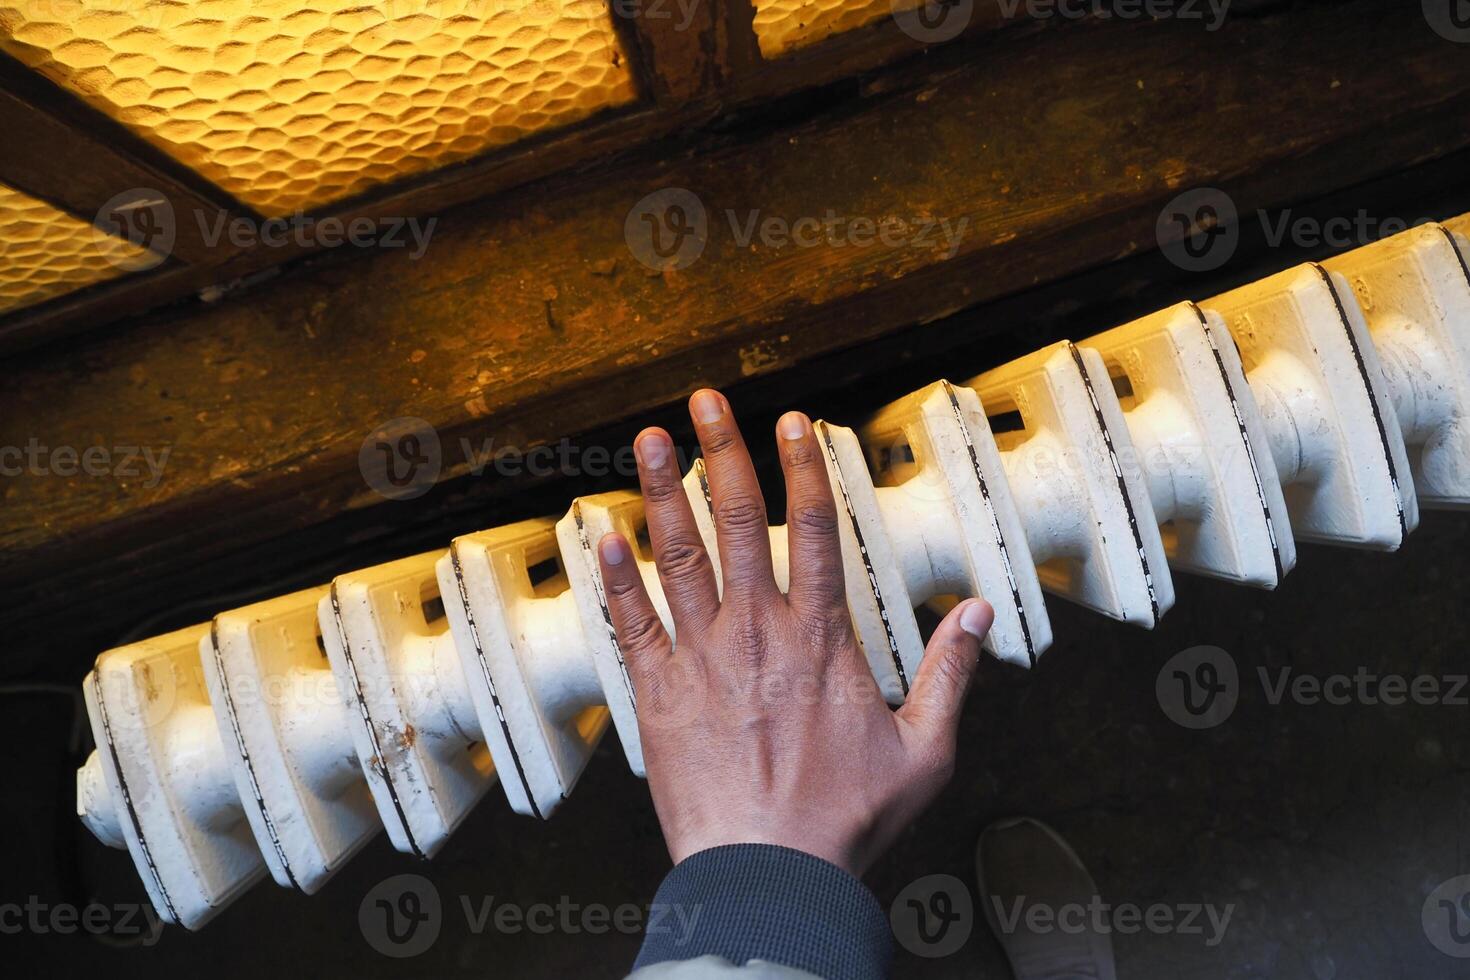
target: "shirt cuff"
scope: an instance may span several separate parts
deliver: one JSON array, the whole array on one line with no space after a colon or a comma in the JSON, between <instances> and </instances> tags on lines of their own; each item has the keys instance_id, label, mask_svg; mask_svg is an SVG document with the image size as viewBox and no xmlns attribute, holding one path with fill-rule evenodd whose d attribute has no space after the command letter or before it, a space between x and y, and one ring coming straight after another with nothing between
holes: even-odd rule
<instances>
[{"instance_id":1,"label":"shirt cuff","mask_svg":"<svg viewBox=\"0 0 1470 980\"><path fill-rule=\"evenodd\" d=\"M684 960L712 954L739 966L753 959L780 964L836 980L882 980L893 954L887 919L873 894L858 879L833 864L799 850L767 844L738 844L716 847L691 855L672 869L659 888L649 912L647 930L634 969L670 960Z\"/></svg>"}]
</instances>

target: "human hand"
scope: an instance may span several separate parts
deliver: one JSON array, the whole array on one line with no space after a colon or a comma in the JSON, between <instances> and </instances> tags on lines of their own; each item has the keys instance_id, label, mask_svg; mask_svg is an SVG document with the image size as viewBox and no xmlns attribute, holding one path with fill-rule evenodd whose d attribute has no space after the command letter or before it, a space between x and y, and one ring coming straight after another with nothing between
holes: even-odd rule
<instances>
[{"instance_id":1,"label":"human hand","mask_svg":"<svg viewBox=\"0 0 1470 980\"><path fill-rule=\"evenodd\" d=\"M635 447L652 549L674 627L675 640L664 630L626 540L615 533L601 539L599 553L607 599L636 697L644 757L652 797L673 861L725 843L768 843L805 851L860 875L935 797L953 772L958 717L994 613L984 600L965 600L947 615L933 634L905 705L895 711L885 704L854 634L846 602L837 510L816 435L804 414L788 413L777 422L778 445L787 489L789 588L784 596L775 583L764 502L747 449L725 397L708 389L695 392L689 406L703 453L714 513L723 582L722 597L684 490L669 433L652 427L639 434Z\"/></svg>"}]
</instances>

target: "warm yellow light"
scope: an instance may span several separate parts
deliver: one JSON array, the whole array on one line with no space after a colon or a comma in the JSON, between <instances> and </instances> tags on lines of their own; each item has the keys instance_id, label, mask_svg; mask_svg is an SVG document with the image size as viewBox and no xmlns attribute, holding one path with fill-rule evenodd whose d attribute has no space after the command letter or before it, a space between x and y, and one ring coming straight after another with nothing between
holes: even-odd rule
<instances>
[{"instance_id":1,"label":"warm yellow light","mask_svg":"<svg viewBox=\"0 0 1470 980\"><path fill-rule=\"evenodd\" d=\"M919 6L924 0L753 0L755 14L753 24L762 55L769 59L780 57L800 48L871 23L899 11L909 11Z\"/></svg>"},{"instance_id":2,"label":"warm yellow light","mask_svg":"<svg viewBox=\"0 0 1470 980\"><path fill-rule=\"evenodd\" d=\"M99 231L88 223L10 187L0 184L0 315L48 300L90 285L115 278L134 268L148 264L149 252Z\"/></svg>"},{"instance_id":3,"label":"warm yellow light","mask_svg":"<svg viewBox=\"0 0 1470 980\"><path fill-rule=\"evenodd\" d=\"M635 98L634 85L604 0L0 0L0 48L52 79L253 207L273 217L320 205L392 180L451 164L544 130L569 124Z\"/></svg>"}]
</instances>

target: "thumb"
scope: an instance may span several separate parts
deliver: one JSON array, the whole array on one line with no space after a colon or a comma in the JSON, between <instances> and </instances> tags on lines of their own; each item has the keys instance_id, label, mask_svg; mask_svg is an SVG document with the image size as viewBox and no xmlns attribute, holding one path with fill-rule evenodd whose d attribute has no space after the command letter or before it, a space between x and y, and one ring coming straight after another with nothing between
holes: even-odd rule
<instances>
[{"instance_id":1,"label":"thumb","mask_svg":"<svg viewBox=\"0 0 1470 980\"><path fill-rule=\"evenodd\" d=\"M896 714L921 740L948 739L951 743L956 733L964 700L979 662L982 641L993 623L995 610L984 599L968 599L953 608L935 630L928 644L908 699Z\"/></svg>"}]
</instances>

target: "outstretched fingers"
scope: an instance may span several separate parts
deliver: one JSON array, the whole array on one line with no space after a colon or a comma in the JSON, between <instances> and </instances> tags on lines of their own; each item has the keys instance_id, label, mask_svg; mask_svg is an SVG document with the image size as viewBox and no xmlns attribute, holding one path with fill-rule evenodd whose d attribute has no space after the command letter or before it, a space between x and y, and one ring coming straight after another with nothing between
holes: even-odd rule
<instances>
[{"instance_id":1,"label":"outstretched fingers","mask_svg":"<svg viewBox=\"0 0 1470 980\"><path fill-rule=\"evenodd\" d=\"M603 536L597 545L604 592L619 648L636 694L642 697L672 654L673 644L652 603L630 544L621 534L610 533Z\"/></svg>"},{"instance_id":2,"label":"outstretched fingers","mask_svg":"<svg viewBox=\"0 0 1470 980\"><path fill-rule=\"evenodd\" d=\"M825 618L834 613L845 612L844 575L838 524L839 517L819 439L809 419L800 412L788 412L777 423L778 442L787 491L787 529L789 560L789 598L797 614Z\"/></svg>"},{"instance_id":3,"label":"outstretched fingers","mask_svg":"<svg viewBox=\"0 0 1470 980\"><path fill-rule=\"evenodd\" d=\"M690 411L705 460L718 543L725 600L757 605L770 601L777 595L764 500L750 456L727 400L717 391L702 388L690 398Z\"/></svg>"},{"instance_id":4,"label":"outstretched fingers","mask_svg":"<svg viewBox=\"0 0 1470 980\"><path fill-rule=\"evenodd\" d=\"M634 444L649 536L655 563L673 621L676 633L688 630L702 631L713 621L719 606L717 586L712 566L685 491L671 437L663 429L651 428L640 433Z\"/></svg>"}]
</instances>

